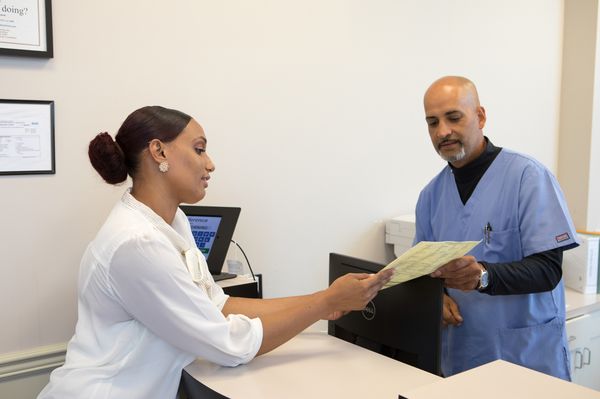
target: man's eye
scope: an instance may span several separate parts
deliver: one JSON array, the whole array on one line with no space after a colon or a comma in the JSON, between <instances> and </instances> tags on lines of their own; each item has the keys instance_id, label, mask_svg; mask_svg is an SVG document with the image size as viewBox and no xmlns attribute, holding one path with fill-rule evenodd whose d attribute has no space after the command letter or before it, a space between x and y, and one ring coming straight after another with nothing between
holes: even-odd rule
<instances>
[{"instance_id":1,"label":"man's eye","mask_svg":"<svg viewBox=\"0 0 600 399\"><path fill-rule=\"evenodd\" d=\"M203 148L195 148L195 152L196 151L198 155L203 155L201 154L207 151Z\"/></svg>"},{"instance_id":2,"label":"man's eye","mask_svg":"<svg viewBox=\"0 0 600 399\"><path fill-rule=\"evenodd\" d=\"M427 123L429 127L433 127L437 126L438 122L439 121L428 121Z\"/></svg>"}]
</instances>

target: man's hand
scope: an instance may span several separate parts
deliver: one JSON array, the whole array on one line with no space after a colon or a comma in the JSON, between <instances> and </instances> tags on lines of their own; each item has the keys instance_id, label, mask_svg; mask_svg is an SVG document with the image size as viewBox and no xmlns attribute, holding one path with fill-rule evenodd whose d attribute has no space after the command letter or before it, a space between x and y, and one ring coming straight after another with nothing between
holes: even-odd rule
<instances>
[{"instance_id":1,"label":"man's hand","mask_svg":"<svg viewBox=\"0 0 600 399\"><path fill-rule=\"evenodd\" d=\"M444 293L443 302L443 325L445 326L450 325L454 325L458 326L462 323L463 319L461 315L457 304L451 297Z\"/></svg>"},{"instance_id":2,"label":"man's hand","mask_svg":"<svg viewBox=\"0 0 600 399\"><path fill-rule=\"evenodd\" d=\"M463 256L463 257L455 259L442 266L431 274L431 277L443 278L445 287L459 289L465 291L476 289L479 284L481 273L485 269L481 264L476 261L475 257L471 256Z\"/></svg>"}]
</instances>

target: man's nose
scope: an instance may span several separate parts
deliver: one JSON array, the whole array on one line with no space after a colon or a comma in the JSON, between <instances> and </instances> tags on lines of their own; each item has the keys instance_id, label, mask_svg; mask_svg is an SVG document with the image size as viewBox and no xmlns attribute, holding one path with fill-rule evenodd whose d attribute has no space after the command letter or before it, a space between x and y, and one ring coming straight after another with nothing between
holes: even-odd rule
<instances>
[{"instance_id":1,"label":"man's nose","mask_svg":"<svg viewBox=\"0 0 600 399\"><path fill-rule=\"evenodd\" d=\"M450 135L452 131L448 124L447 124L443 121L439 121L436 130L436 135L439 139L443 139Z\"/></svg>"}]
</instances>

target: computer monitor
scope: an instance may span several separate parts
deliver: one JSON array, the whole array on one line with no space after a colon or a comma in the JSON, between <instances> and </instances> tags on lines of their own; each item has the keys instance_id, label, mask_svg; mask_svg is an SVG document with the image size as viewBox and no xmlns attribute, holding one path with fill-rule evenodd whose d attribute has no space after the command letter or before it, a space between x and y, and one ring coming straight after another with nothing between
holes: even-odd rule
<instances>
[{"instance_id":1,"label":"computer monitor","mask_svg":"<svg viewBox=\"0 0 600 399\"><path fill-rule=\"evenodd\" d=\"M199 249L205 256L209 270L215 281L236 277L236 274L221 272L241 209L237 207L188 206L179 206L188 218L196 244Z\"/></svg>"},{"instance_id":2,"label":"computer monitor","mask_svg":"<svg viewBox=\"0 0 600 399\"><path fill-rule=\"evenodd\" d=\"M366 307L363 311L353 311L337 320L329 321L328 326L329 334L395 359L434 374L441 375L441 343L443 292L442 280L424 276L380 291L376 297ZM329 276L330 283L339 277L348 273L375 273L382 269L385 265L338 254L330 253Z\"/></svg>"}]
</instances>

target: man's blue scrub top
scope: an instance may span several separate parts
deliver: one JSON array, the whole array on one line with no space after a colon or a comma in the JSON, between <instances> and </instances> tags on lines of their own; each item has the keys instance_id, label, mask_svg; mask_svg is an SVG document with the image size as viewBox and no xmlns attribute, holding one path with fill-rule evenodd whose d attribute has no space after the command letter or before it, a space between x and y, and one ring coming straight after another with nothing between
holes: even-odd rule
<instances>
[{"instance_id":1,"label":"man's blue scrub top","mask_svg":"<svg viewBox=\"0 0 600 399\"><path fill-rule=\"evenodd\" d=\"M562 247L570 248L578 245L576 233L561 190L554 176L540 163L524 155L503 148L481 179L468 201L463 206L450 166L445 167L421 192L416 209L416 243L420 241L483 241L470 252L477 260L495 263L518 261L530 255ZM456 301L464 320L460 326L450 326L444 329L442 361L442 371L446 377L497 359L501 359L564 379L569 380L569 354L566 340L564 287L562 281L551 291L536 294L491 296L477 291L448 290L449 295ZM487 241L485 238L484 229L488 225L492 227Z\"/></svg>"}]
</instances>

